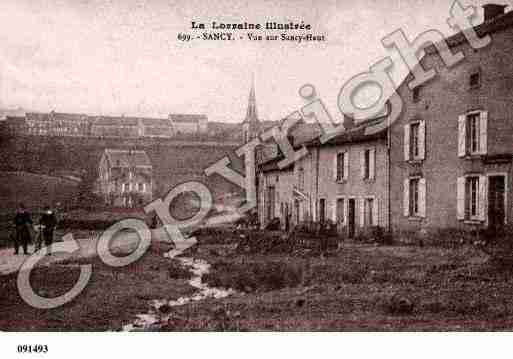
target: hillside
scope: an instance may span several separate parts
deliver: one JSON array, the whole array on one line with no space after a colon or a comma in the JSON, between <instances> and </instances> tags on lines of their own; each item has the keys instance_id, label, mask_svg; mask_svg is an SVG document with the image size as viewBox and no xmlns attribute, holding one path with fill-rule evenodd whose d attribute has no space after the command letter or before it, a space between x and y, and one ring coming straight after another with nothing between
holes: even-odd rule
<instances>
[{"instance_id":1,"label":"hillside","mask_svg":"<svg viewBox=\"0 0 513 359\"><path fill-rule=\"evenodd\" d=\"M236 146L209 142L201 143L176 142L163 140L142 141L130 140L86 138L42 137L28 137L5 138L0 141L0 171L19 171L43 174L54 176L60 176L64 174L80 178L86 183L92 183L97 177L97 169L101 155L105 148L137 149L146 151L153 166L154 179L156 183L156 195L163 195L176 185L189 180L198 180L208 185L213 191L215 196L240 190L236 186L228 182L219 176L206 177L203 173L204 169L223 157L233 152Z\"/></svg>"},{"instance_id":2,"label":"hillside","mask_svg":"<svg viewBox=\"0 0 513 359\"><path fill-rule=\"evenodd\" d=\"M0 190L1 214L9 213L14 211L18 203L22 202L28 207L32 209L38 209L46 204L53 205L60 203L64 205L71 203L76 197L78 193L79 182L62 178L36 174L25 172L0 172Z\"/></svg>"}]
</instances>

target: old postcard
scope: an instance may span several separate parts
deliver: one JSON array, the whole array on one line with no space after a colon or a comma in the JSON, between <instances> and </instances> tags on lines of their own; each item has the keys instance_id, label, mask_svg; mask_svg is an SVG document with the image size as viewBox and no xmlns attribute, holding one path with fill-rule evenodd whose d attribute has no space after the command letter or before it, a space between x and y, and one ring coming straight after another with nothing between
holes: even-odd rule
<instances>
[{"instance_id":1,"label":"old postcard","mask_svg":"<svg viewBox=\"0 0 513 359\"><path fill-rule=\"evenodd\" d=\"M480 0L393 1L294 0L220 1L172 0L2 0L0 8L0 331L7 332L123 332L127 344L137 332L309 332L424 332L511 331L513 327L513 1L492 3ZM15 337L4 345L9 356L57 355L59 345L34 333ZM154 333L155 348L167 340ZM84 350L96 350L93 336Z\"/></svg>"}]
</instances>

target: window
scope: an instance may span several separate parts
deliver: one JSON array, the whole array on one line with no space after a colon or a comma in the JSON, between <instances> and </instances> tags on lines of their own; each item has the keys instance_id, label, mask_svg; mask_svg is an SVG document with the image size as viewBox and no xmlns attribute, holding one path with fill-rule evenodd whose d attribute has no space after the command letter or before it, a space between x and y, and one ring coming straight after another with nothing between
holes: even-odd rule
<instances>
[{"instance_id":1,"label":"window","mask_svg":"<svg viewBox=\"0 0 513 359\"><path fill-rule=\"evenodd\" d=\"M426 217L426 182L425 178L419 177L411 177L404 180L404 201L403 203L404 215L408 217L415 217L422 218Z\"/></svg>"},{"instance_id":2,"label":"window","mask_svg":"<svg viewBox=\"0 0 513 359\"><path fill-rule=\"evenodd\" d=\"M370 149L369 151L368 149L364 151L364 178L367 179L370 177Z\"/></svg>"},{"instance_id":3,"label":"window","mask_svg":"<svg viewBox=\"0 0 513 359\"><path fill-rule=\"evenodd\" d=\"M481 155L487 153L487 125L488 113L485 111L474 111L464 115L460 115L458 119L458 157L464 157L468 155Z\"/></svg>"},{"instance_id":4,"label":"window","mask_svg":"<svg viewBox=\"0 0 513 359\"><path fill-rule=\"evenodd\" d=\"M348 153L346 152L338 152L335 157L334 170L334 180L338 182L340 182L347 179L348 177Z\"/></svg>"},{"instance_id":5,"label":"window","mask_svg":"<svg viewBox=\"0 0 513 359\"><path fill-rule=\"evenodd\" d=\"M416 86L412 91L412 98L413 102L418 102L420 99L420 86Z\"/></svg>"},{"instance_id":6,"label":"window","mask_svg":"<svg viewBox=\"0 0 513 359\"><path fill-rule=\"evenodd\" d=\"M373 226L374 224L374 199L372 198L366 198L364 202L364 222L365 226Z\"/></svg>"},{"instance_id":7,"label":"window","mask_svg":"<svg viewBox=\"0 0 513 359\"><path fill-rule=\"evenodd\" d=\"M138 191L143 192L144 190L143 183L138 183Z\"/></svg>"},{"instance_id":8,"label":"window","mask_svg":"<svg viewBox=\"0 0 513 359\"><path fill-rule=\"evenodd\" d=\"M469 83L470 89L472 89L479 88L481 84L481 74L479 70L475 70L477 71L472 72L469 77Z\"/></svg>"},{"instance_id":9,"label":"window","mask_svg":"<svg viewBox=\"0 0 513 359\"><path fill-rule=\"evenodd\" d=\"M123 194L126 190L126 186L125 183L122 183L121 186L121 191Z\"/></svg>"},{"instance_id":10,"label":"window","mask_svg":"<svg viewBox=\"0 0 513 359\"><path fill-rule=\"evenodd\" d=\"M361 153L361 175L362 179L367 180L371 180L375 178L375 150L376 149L373 148L369 149L364 149Z\"/></svg>"},{"instance_id":11,"label":"window","mask_svg":"<svg viewBox=\"0 0 513 359\"><path fill-rule=\"evenodd\" d=\"M422 120L410 123L409 123L404 126L404 157L406 161L413 160L423 160L425 157L425 121Z\"/></svg>"},{"instance_id":12,"label":"window","mask_svg":"<svg viewBox=\"0 0 513 359\"><path fill-rule=\"evenodd\" d=\"M419 156L419 123L415 123L410 125L411 136L410 139L410 151L412 158L415 158Z\"/></svg>"},{"instance_id":13,"label":"window","mask_svg":"<svg viewBox=\"0 0 513 359\"><path fill-rule=\"evenodd\" d=\"M467 121L466 127L467 129L466 138L467 136L467 153L471 153L471 154L479 152L479 118L479 114L473 114L467 115L466 121Z\"/></svg>"},{"instance_id":14,"label":"window","mask_svg":"<svg viewBox=\"0 0 513 359\"><path fill-rule=\"evenodd\" d=\"M484 221L486 217L485 210L485 206L487 199L488 177L485 175L468 175L457 178L457 218L460 220L473 220Z\"/></svg>"},{"instance_id":15,"label":"window","mask_svg":"<svg viewBox=\"0 0 513 359\"><path fill-rule=\"evenodd\" d=\"M465 207L466 218L473 219L477 219L478 215L479 215L478 211L478 207L479 199L478 200L479 192L479 177L475 176L466 178L465 189L466 196Z\"/></svg>"},{"instance_id":16,"label":"window","mask_svg":"<svg viewBox=\"0 0 513 359\"><path fill-rule=\"evenodd\" d=\"M420 179L416 178L410 180L410 187L409 194L410 192L409 205L409 213L414 216L418 216L419 202L419 180Z\"/></svg>"}]
</instances>

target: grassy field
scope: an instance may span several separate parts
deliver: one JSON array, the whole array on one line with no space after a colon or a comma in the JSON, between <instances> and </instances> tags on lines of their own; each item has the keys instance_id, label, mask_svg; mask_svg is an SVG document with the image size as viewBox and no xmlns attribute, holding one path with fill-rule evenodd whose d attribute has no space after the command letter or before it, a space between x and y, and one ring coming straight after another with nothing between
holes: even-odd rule
<instances>
[{"instance_id":1,"label":"grassy field","mask_svg":"<svg viewBox=\"0 0 513 359\"><path fill-rule=\"evenodd\" d=\"M189 330L284 331L297 330L334 331L384 331L513 330L513 281L511 269L490 264L486 254L467 246L454 249L408 246L378 246L346 242L340 250L325 257L302 257L278 254L237 254L233 243L217 244L207 238L200 238L201 245L193 253L195 258L203 258L212 264L211 272L203 278L209 285L235 289L236 293L224 299L210 299L173 308L160 330L178 331ZM135 319L135 314L148 312L150 299L173 299L192 291L184 279L173 279L170 272L176 271L176 265L161 257L164 249L155 247L139 262L127 268L108 268L93 258L94 270L92 282L79 298L60 309L49 311L40 311L27 307L16 294L14 276L2 277L0 292L0 330L115 330ZM76 279L77 271L72 262L39 270L32 280L35 284L51 296L63 290Z\"/></svg>"},{"instance_id":2,"label":"grassy field","mask_svg":"<svg viewBox=\"0 0 513 359\"><path fill-rule=\"evenodd\" d=\"M509 268L498 268L489 264L487 256L469 247L452 249L387 246L381 247L348 243L338 252L326 258L301 258L278 255L223 256L221 247L200 249L197 254L213 264L213 271L205 279L213 285L235 288L241 293L220 301L204 302L192 308L177 308L177 316L190 318L179 327L174 327L172 321L167 330L210 330L214 329L235 330L316 330L332 331L399 330L403 331L486 330L511 330L513 326L513 281Z\"/></svg>"},{"instance_id":3,"label":"grassy field","mask_svg":"<svg viewBox=\"0 0 513 359\"><path fill-rule=\"evenodd\" d=\"M23 202L28 208L35 209L39 209L46 204L54 205L58 202L64 204L73 200L76 196L79 182L62 178L36 174L25 172L0 172L0 200L2 204L2 213L9 213L14 211L17 207L18 203Z\"/></svg>"}]
</instances>

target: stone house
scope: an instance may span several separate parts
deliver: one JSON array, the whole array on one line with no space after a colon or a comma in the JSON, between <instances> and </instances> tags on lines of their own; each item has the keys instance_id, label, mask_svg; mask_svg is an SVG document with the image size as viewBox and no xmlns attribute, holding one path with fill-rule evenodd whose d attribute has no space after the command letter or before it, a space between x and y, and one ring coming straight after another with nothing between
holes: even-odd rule
<instances>
[{"instance_id":1,"label":"stone house","mask_svg":"<svg viewBox=\"0 0 513 359\"><path fill-rule=\"evenodd\" d=\"M364 135L364 126L354 130L348 131L322 144L317 139L304 143L309 153L289 167L279 170L277 164L279 158L260 165L258 177L259 217L264 226L272 218L279 217L284 223L287 219L291 225L311 221L323 223L330 221L336 224L339 232L352 237L372 227L389 227L388 166L387 130L383 130L373 135Z\"/></svg>"},{"instance_id":2,"label":"stone house","mask_svg":"<svg viewBox=\"0 0 513 359\"><path fill-rule=\"evenodd\" d=\"M204 134L208 132L208 120L206 115L184 114L170 114L168 118L171 128L172 134L176 136L182 134Z\"/></svg>"},{"instance_id":3,"label":"stone house","mask_svg":"<svg viewBox=\"0 0 513 359\"><path fill-rule=\"evenodd\" d=\"M125 207L129 208L138 207L152 200L153 186L153 171L151 163L145 151L135 150L105 149L100 160L98 171L99 176L97 180L97 193L102 196L105 204L117 207Z\"/></svg>"},{"instance_id":4,"label":"stone house","mask_svg":"<svg viewBox=\"0 0 513 359\"><path fill-rule=\"evenodd\" d=\"M411 73L397 91L403 101L403 112L391 127L390 171L390 185L392 228L397 232L436 231L442 229L468 230L485 227L500 227L513 220L511 194L513 171L512 167L513 151L513 61L513 12L504 13L504 7L496 5L485 5L485 22L475 28L480 37L487 35L491 36L491 43L480 49L473 49L460 32L447 40L452 53L462 52L465 58L453 68L447 68L433 46L426 48L426 54L420 63L425 70L434 69L437 73L436 78L410 91L408 84L413 77Z\"/></svg>"}]
</instances>

